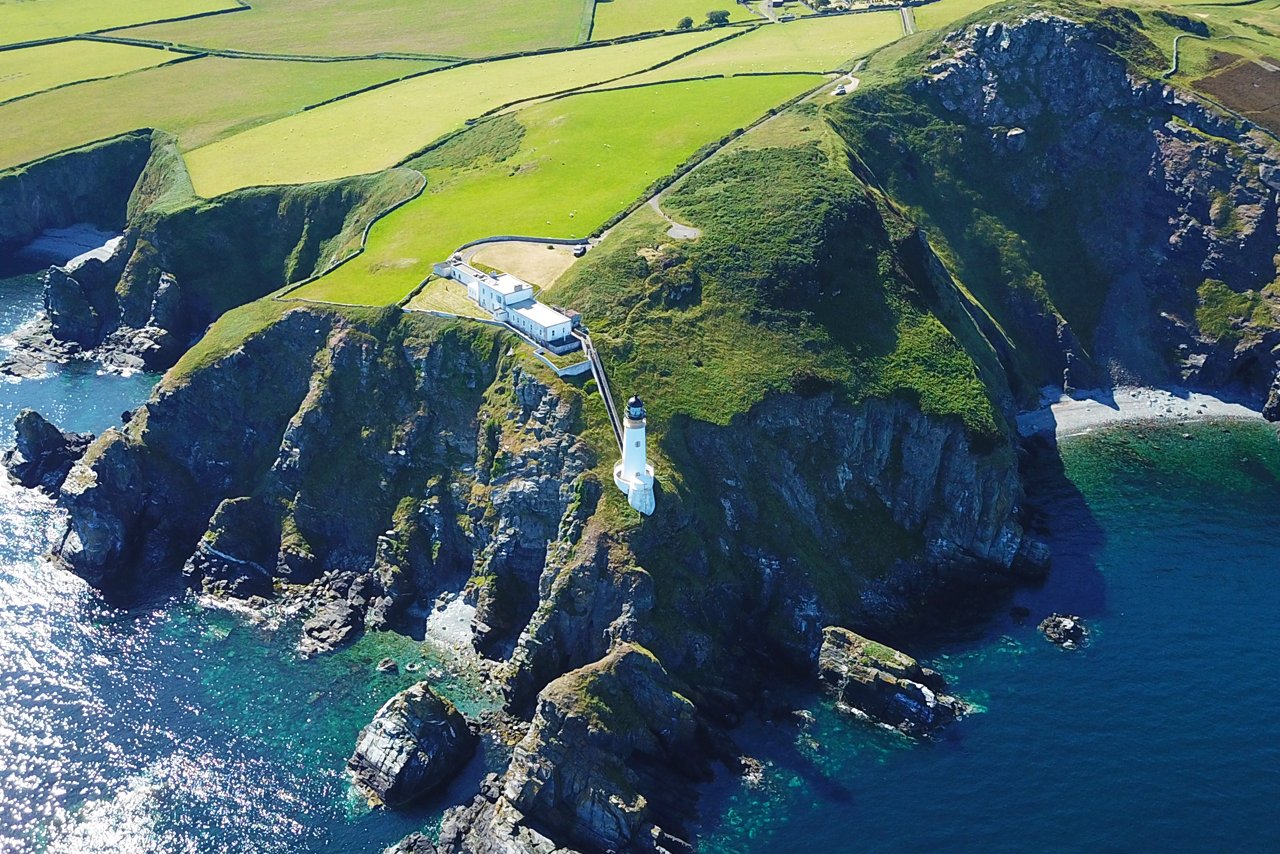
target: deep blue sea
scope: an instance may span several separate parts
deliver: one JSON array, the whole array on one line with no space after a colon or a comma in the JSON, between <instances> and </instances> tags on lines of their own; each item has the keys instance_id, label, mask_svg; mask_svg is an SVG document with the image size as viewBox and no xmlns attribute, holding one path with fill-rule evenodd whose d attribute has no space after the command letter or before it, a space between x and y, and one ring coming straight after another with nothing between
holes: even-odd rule
<instances>
[{"instance_id":1,"label":"deep blue sea","mask_svg":"<svg viewBox=\"0 0 1280 854\"><path fill-rule=\"evenodd\" d=\"M708 793L706 852L1221 850L1280 850L1280 666L1277 662L1280 562L1280 446L1269 426L1216 425L1168 430L1128 430L1072 440L1063 447L1064 468L1036 474L1048 511L1056 565L1046 585L1017 591L989 622L907 649L948 674L957 693L984 709L927 744L845 719L816 697L797 698L816 715L810 726L752 723L736 734L742 749L766 763L761 786L724 780ZM434 819L451 798L466 797L477 769L445 795L406 814L371 813L350 791L341 769L358 730L386 698L421 674L380 675L372 665L386 654L405 662L424 657L417 642L390 634L373 635L335 656L299 662L293 652L297 626L253 623L228 612L200 608L188 594L160 591L152 601L121 610L42 559L57 511L50 501L0 481L0 851L131 852L373 852ZM154 377L120 378L77 367L43 380L0 383L0 431L24 405L35 407L66 429L99 431L148 396ZM1052 610L1080 613L1094 630L1090 647L1067 653L1042 640L1033 625ZM0 336L34 315L39 299L38 281L21 277L0 281ZM1033 612L1023 625L1007 615L1014 603Z\"/></svg>"}]
</instances>

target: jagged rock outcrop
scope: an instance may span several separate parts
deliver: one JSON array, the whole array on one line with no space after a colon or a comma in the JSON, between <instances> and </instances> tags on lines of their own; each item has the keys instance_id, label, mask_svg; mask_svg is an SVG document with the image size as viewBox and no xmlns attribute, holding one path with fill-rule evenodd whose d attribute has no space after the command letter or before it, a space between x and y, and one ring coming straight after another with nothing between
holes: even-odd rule
<instances>
[{"instance_id":1,"label":"jagged rock outcrop","mask_svg":"<svg viewBox=\"0 0 1280 854\"><path fill-rule=\"evenodd\" d=\"M65 343L89 349L100 340L103 327L108 321L114 287L124 269L127 256L124 237L112 239L103 249L78 257L65 265L51 267L47 274L44 305L53 337Z\"/></svg>"},{"instance_id":2,"label":"jagged rock outcrop","mask_svg":"<svg viewBox=\"0 0 1280 854\"><path fill-rule=\"evenodd\" d=\"M654 584L648 572L638 566L627 548L596 529L589 529L574 550L562 550L549 561L539 583L539 607L527 624L503 670L508 706L523 710L543 687L560 674L601 658L611 647L622 642L644 643L649 636L643 622L654 606Z\"/></svg>"},{"instance_id":3,"label":"jagged rock outcrop","mask_svg":"<svg viewBox=\"0 0 1280 854\"><path fill-rule=\"evenodd\" d=\"M1039 624L1038 629L1049 641L1066 649L1076 649L1085 645L1089 634L1088 630L1079 616L1055 613L1047 617Z\"/></svg>"},{"instance_id":4,"label":"jagged rock outcrop","mask_svg":"<svg viewBox=\"0 0 1280 854\"><path fill-rule=\"evenodd\" d=\"M926 734L955 721L967 711L967 706L955 697L946 694L946 682L940 674L921 666L911 657L841 627L830 626L823 629L823 639L818 657L818 676L824 688L846 707L870 718L912 734Z\"/></svg>"},{"instance_id":5,"label":"jagged rock outcrop","mask_svg":"<svg viewBox=\"0 0 1280 854\"><path fill-rule=\"evenodd\" d=\"M623 851L670 852L690 850L682 829L692 817L691 784L708 774L697 741L698 726L693 705L675 690L672 680L651 653L633 644L620 644L599 661L559 677L541 692L529 734L516 748L499 789L492 787L470 806L446 816L439 848L443 852L561 851L563 843L585 852Z\"/></svg>"},{"instance_id":6,"label":"jagged rock outcrop","mask_svg":"<svg viewBox=\"0 0 1280 854\"><path fill-rule=\"evenodd\" d=\"M282 585L305 615L301 652L312 654L334 648L366 626L383 627L394 621L416 597L425 601L481 578L511 590L511 638L523 627L538 604L537 586L550 545L577 539L583 491L578 481L591 460L585 445L569 428L579 405L502 355L506 348L496 331L392 311L354 319L337 310L295 308L202 368L170 374L151 400L123 428L108 431L62 487L61 500L68 510L67 532L55 552L68 566L98 586L124 585L145 576L182 570L193 586L218 595L267 595Z\"/></svg>"},{"instance_id":7,"label":"jagged rock outcrop","mask_svg":"<svg viewBox=\"0 0 1280 854\"><path fill-rule=\"evenodd\" d=\"M34 410L24 408L15 419L16 446L5 453L2 461L10 476L26 488L39 488L50 495L56 495L72 466L84 453L94 438L92 434L63 432Z\"/></svg>"},{"instance_id":8,"label":"jagged rock outcrop","mask_svg":"<svg viewBox=\"0 0 1280 854\"><path fill-rule=\"evenodd\" d=\"M1159 56L1131 12L1104 8L1096 21L1040 12L1017 19L972 25L947 35L921 79L903 88L923 115L955 129L955 144L934 145L883 110L884 92L864 92L842 106L852 115L847 132L890 190L922 209L934 239L949 243L957 270L1001 327L992 336L1011 338L996 348L1028 405L1034 403L1039 386L1066 384L1077 388L1114 383L1184 384L1233 393L1263 404L1280 363L1280 294L1273 293L1280 247L1280 149L1261 131L1168 85L1133 73L1124 56ZM1201 287L1210 280L1223 283L1234 332L1203 320L1223 315L1222 299L1206 302ZM859 98L878 116L864 123Z\"/></svg>"},{"instance_id":9,"label":"jagged rock outcrop","mask_svg":"<svg viewBox=\"0 0 1280 854\"><path fill-rule=\"evenodd\" d=\"M409 802L437 788L449 780L470 758L476 746L476 740L462 715L446 700L435 694L426 682L421 682L395 695L381 707L369 725L362 730L348 764L358 787L369 795L373 802L394 806Z\"/></svg>"}]
</instances>

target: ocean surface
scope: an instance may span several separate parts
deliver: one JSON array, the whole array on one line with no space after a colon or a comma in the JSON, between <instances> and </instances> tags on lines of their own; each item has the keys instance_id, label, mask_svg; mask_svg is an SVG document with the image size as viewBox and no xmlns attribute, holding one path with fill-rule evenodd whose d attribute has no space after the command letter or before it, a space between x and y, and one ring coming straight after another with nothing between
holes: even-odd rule
<instances>
[{"instance_id":1,"label":"ocean surface","mask_svg":"<svg viewBox=\"0 0 1280 854\"><path fill-rule=\"evenodd\" d=\"M759 786L724 779L707 794L706 852L881 851L1280 850L1280 666L1275 652L1280 593L1280 444L1269 426L1217 425L1160 430L1131 430L1073 440L1063 447L1064 468L1036 472L1055 554L1054 572L1042 587L1019 590L987 620L907 649L945 672L960 695L983 708L933 742L919 743L842 717L817 697L797 697L815 716L811 725L749 724L736 734L744 750L766 763ZM478 759L447 793L406 813L372 813L350 790L341 769L359 729L388 696L436 667L431 653L412 639L374 634L336 655L301 662L293 652L297 625L255 622L233 613L203 608L187 592L161 589L151 601L120 609L42 558L59 515L51 501L0 481L0 851L118 852L375 852L412 830L432 824L446 804L468 796L484 764ZM101 431L148 396L155 377L117 377L74 366L45 379L0 383L0 447L12 443L6 426L21 407L35 407L65 429ZM0 279L0 338L36 313L40 290L34 276ZM1094 631L1087 649L1065 652L1041 639L1034 623L1053 610L1080 614ZM465 706L468 689L444 673L432 681ZM403 664L396 677L375 673L375 662L388 654ZM1032 611L1021 624L1008 614L1014 603Z\"/></svg>"}]
</instances>

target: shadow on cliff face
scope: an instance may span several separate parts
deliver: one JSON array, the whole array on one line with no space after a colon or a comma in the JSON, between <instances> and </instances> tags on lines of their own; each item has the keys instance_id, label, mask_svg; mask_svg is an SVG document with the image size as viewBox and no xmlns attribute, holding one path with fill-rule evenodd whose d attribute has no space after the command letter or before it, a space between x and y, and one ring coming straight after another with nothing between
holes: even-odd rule
<instances>
[{"instance_id":1,"label":"shadow on cliff face","mask_svg":"<svg viewBox=\"0 0 1280 854\"><path fill-rule=\"evenodd\" d=\"M1044 579L999 579L963 573L932 599L937 604L918 620L884 628L876 639L927 659L945 646L985 642L995 635L1027 633L1052 612L1075 614L1087 619L1101 616L1106 608L1106 583L1096 561L1105 543L1105 533L1078 488L1068 476L1051 427L1024 440L1019 449L1019 472L1025 487L1024 523L1028 533L1050 545L1051 565Z\"/></svg>"}]
</instances>

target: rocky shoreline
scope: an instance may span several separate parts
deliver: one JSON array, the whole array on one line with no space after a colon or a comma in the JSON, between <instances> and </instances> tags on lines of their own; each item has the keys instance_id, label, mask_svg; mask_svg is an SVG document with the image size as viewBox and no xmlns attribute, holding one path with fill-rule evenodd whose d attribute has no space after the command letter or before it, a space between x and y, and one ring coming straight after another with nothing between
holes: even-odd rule
<instances>
[{"instance_id":1,"label":"rocky shoreline","mask_svg":"<svg viewBox=\"0 0 1280 854\"><path fill-rule=\"evenodd\" d=\"M1144 387L1124 387L1080 391L1045 404L1039 409L1019 414L1017 421L1020 435L1027 437L1039 434L1049 434L1059 439L1087 433L1100 428L1128 423L1186 424L1214 420L1263 421L1266 417L1265 413L1242 403L1228 401L1210 394L1182 389L1163 389Z\"/></svg>"},{"instance_id":2,"label":"rocky shoreline","mask_svg":"<svg viewBox=\"0 0 1280 854\"><path fill-rule=\"evenodd\" d=\"M1039 347L1033 360L955 303L954 283L919 232L886 250L876 268L912 267L911 297L937 329L939 349L973 347L951 379L995 412L983 434L911 386L843 392L801 370L714 423L679 412L663 442L659 508L649 521L632 520L604 476L616 448L600 435L592 391L545 374L495 329L385 309L265 303L265 321L216 329L196 358L177 360L218 316L323 267L349 240L375 200L395 191L369 181L247 191L218 203L157 204L186 180L172 140L147 133L91 152L129 172L96 199L122 234L102 256L50 270L44 318L26 331L10 372L35 372L44 361L97 357L121 370L173 367L144 406L96 439L65 434L33 413L19 417L19 449L6 463L18 478L56 494L64 511L54 557L102 590L180 578L203 594L300 616L299 655L322 655L375 628L440 638L501 695L501 711L467 721L423 681L388 700L354 743L348 770L373 802L396 807L445 784L484 739L501 765L467 804L446 813L438 840L410 836L401 852L687 852L695 846L697 792L717 764L749 774L731 731L752 712L790 716L769 693L779 678L826 691L853 715L926 738L970 711L939 674L872 638L899 636L963 589L990 592L1045 573L1049 555L1027 520L1017 437L1065 437L1121 421L1280 416L1277 390L1262 412L1200 394L1132 387L1076 395L1014 418L1017 383L1164 375L1157 349L1173 342L1184 378L1261 391L1274 331L1259 332L1243 349L1198 335L1182 320L1127 337L1126 317L1111 317L1092 356L1052 305L1018 304ZM1204 249L1225 276L1272 252L1270 184L1231 172L1235 161L1172 120L1191 121L1246 138L1154 84L1135 81L1082 24L1039 14L1016 23L969 28L948 36L914 93L981 130L1002 157L1019 156L1047 116L1124 114L1124 127L1152 144L1161 167L1224 183L1250 213L1237 245L1196 220L1180 196L1162 201L1153 229L1178 222L1171 267ZM872 204L861 202L840 237L888 228ZM1083 643L1079 621L1057 614L1045 633L1061 645ZM1090 81L1089 92L1061 94L1057 62ZM0 186L38 211L30 176ZM1140 286L1118 271L1115 300L1136 299ZM53 161L40 166L50 186L69 180ZM34 213L0 242L31 238ZM217 266L240 241L234 270ZM1169 120L1131 122L1137 110ZM771 311L764 295L752 323ZM60 213L82 217L88 201Z\"/></svg>"}]
</instances>

